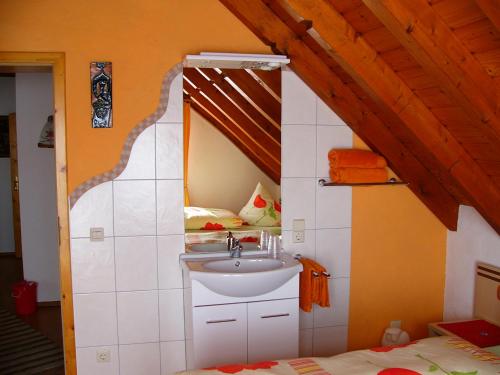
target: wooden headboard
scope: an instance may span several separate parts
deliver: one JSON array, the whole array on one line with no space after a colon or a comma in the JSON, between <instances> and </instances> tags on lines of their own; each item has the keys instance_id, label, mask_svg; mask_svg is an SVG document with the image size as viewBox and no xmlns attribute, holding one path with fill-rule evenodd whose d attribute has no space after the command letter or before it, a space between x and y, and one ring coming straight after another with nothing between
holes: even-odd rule
<instances>
[{"instance_id":1,"label":"wooden headboard","mask_svg":"<svg viewBox=\"0 0 500 375\"><path fill-rule=\"evenodd\" d=\"M482 263L478 263L476 268L475 287L475 292L474 315L479 318L487 320L500 326L500 268L490 265Z\"/></svg>"}]
</instances>

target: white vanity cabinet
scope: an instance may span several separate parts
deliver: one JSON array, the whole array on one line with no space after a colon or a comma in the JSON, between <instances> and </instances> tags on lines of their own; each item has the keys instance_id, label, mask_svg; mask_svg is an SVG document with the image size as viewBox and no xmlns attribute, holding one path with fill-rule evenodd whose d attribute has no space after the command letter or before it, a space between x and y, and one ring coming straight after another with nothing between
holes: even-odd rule
<instances>
[{"instance_id":1,"label":"white vanity cabinet","mask_svg":"<svg viewBox=\"0 0 500 375\"><path fill-rule=\"evenodd\" d=\"M298 298L288 299L209 306L193 307L193 335L194 363L196 368L201 368L224 364L239 363L251 363L274 359L293 358L298 356Z\"/></svg>"},{"instance_id":2,"label":"white vanity cabinet","mask_svg":"<svg viewBox=\"0 0 500 375\"><path fill-rule=\"evenodd\" d=\"M263 361L298 357L299 341L299 273L302 269L301 264L287 254L282 254L279 266L269 270L264 267L276 266L276 258L268 261L266 257L228 259L221 257L217 264L221 270L214 268L214 258L195 258L191 257L183 259L185 326L188 370L238 363L253 363ZM230 267L242 267L234 272Z\"/></svg>"},{"instance_id":3,"label":"white vanity cabinet","mask_svg":"<svg viewBox=\"0 0 500 375\"><path fill-rule=\"evenodd\" d=\"M251 363L274 359L294 358L298 356L298 331L299 327L298 308L298 298L290 299L247 303L248 335L248 362Z\"/></svg>"},{"instance_id":4,"label":"white vanity cabinet","mask_svg":"<svg viewBox=\"0 0 500 375\"><path fill-rule=\"evenodd\" d=\"M195 358L195 364L196 368L202 368L212 366L217 364L240 363L246 363L247 351L247 308L246 304L231 304L227 305L205 306L193 308L193 343Z\"/></svg>"}]
</instances>

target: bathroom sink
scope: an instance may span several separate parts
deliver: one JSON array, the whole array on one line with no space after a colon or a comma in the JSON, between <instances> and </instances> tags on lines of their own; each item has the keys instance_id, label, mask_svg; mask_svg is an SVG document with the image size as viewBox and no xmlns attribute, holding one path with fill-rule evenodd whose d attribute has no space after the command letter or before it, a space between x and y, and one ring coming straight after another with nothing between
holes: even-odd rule
<instances>
[{"instance_id":1,"label":"bathroom sink","mask_svg":"<svg viewBox=\"0 0 500 375\"><path fill-rule=\"evenodd\" d=\"M261 258L248 259L244 258L231 258L233 259L217 260L211 261L204 263L203 267L209 270L217 272L239 273L262 272L274 270L282 267L283 263L282 261L277 259Z\"/></svg>"},{"instance_id":2,"label":"bathroom sink","mask_svg":"<svg viewBox=\"0 0 500 375\"><path fill-rule=\"evenodd\" d=\"M192 244L188 246L191 252L199 253L212 252L227 252L227 243L201 243L197 244ZM244 250L259 250L258 244L254 242L242 242L241 244Z\"/></svg>"},{"instance_id":3,"label":"bathroom sink","mask_svg":"<svg viewBox=\"0 0 500 375\"><path fill-rule=\"evenodd\" d=\"M288 254L284 254L278 259L270 258L263 256L249 256L238 258L219 257L217 258L184 258L181 263L191 279L199 282L207 288L214 292L224 296L237 297L250 297L257 296L268 293L280 287L296 275L302 270L302 265L296 260Z\"/></svg>"}]
</instances>

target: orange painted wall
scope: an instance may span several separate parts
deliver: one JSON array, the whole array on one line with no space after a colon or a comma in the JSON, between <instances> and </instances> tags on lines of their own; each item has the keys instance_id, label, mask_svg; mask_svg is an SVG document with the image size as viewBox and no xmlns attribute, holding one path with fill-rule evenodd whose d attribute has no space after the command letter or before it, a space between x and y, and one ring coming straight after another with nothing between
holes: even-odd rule
<instances>
[{"instance_id":1,"label":"orange painted wall","mask_svg":"<svg viewBox=\"0 0 500 375\"><path fill-rule=\"evenodd\" d=\"M384 330L391 320L402 320L402 328L408 331L412 339L427 337L427 323L442 320L444 297L446 242L446 229L438 220L416 197L406 186L353 188L351 282L349 338L349 349L358 349L379 345ZM355 146L361 148L367 148L362 142L355 137Z\"/></svg>"},{"instance_id":2,"label":"orange painted wall","mask_svg":"<svg viewBox=\"0 0 500 375\"><path fill-rule=\"evenodd\" d=\"M186 54L204 51L270 53L269 49L216 0L109 0L103 3L98 1L25 0L21 1L0 1L0 51L61 51L66 53L68 180L70 192L79 184L89 178L112 168L118 160L123 143L130 130L140 121L156 109L163 75ZM353 240L349 342L350 349L376 345L388 320L403 319L403 326L415 337L425 336L425 322L441 319L443 306L444 270L446 230L406 188L383 188L353 189ZM89 62L100 60L113 61L114 125L112 129L90 129Z\"/></svg>"},{"instance_id":3,"label":"orange painted wall","mask_svg":"<svg viewBox=\"0 0 500 375\"><path fill-rule=\"evenodd\" d=\"M79 184L93 176L111 169L117 163L123 143L130 130L140 121L155 110L158 102L162 78L169 68L181 61L186 54L204 51L271 53L252 33L216 0L113 0L103 1L23 0L23 1L0 1L0 51L54 51L66 53L68 183L70 192ZM90 101L89 62L105 60L113 62L113 109L114 127L110 129L92 129L90 125Z\"/></svg>"}]
</instances>

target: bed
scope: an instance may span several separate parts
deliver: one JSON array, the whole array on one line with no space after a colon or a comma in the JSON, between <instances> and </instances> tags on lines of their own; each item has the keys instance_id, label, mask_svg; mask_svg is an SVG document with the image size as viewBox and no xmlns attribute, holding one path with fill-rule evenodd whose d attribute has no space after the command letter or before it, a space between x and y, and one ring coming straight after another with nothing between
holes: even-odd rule
<instances>
[{"instance_id":1,"label":"bed","mask_svg":"<svg viewBox=\"0 0 500 375\"><path fill-rule=\"evenodd\" d=\"M489 375L500 374L500 358L491 353L479 348L468 342L456 337L441 336L419 340L403 345L382 347L345 353L331 357L319 358L303 358L287 360L268 361L252 364L241 364L221 366L208 369L197 370L183 372L183 374L202 375L228 373L232 374L236 373L245 374L256 372L260 374L295 375L299 374L316 375L370 374L387 375L408 375L431 374L466 375Z\"/></svg>"}]
</instances>

